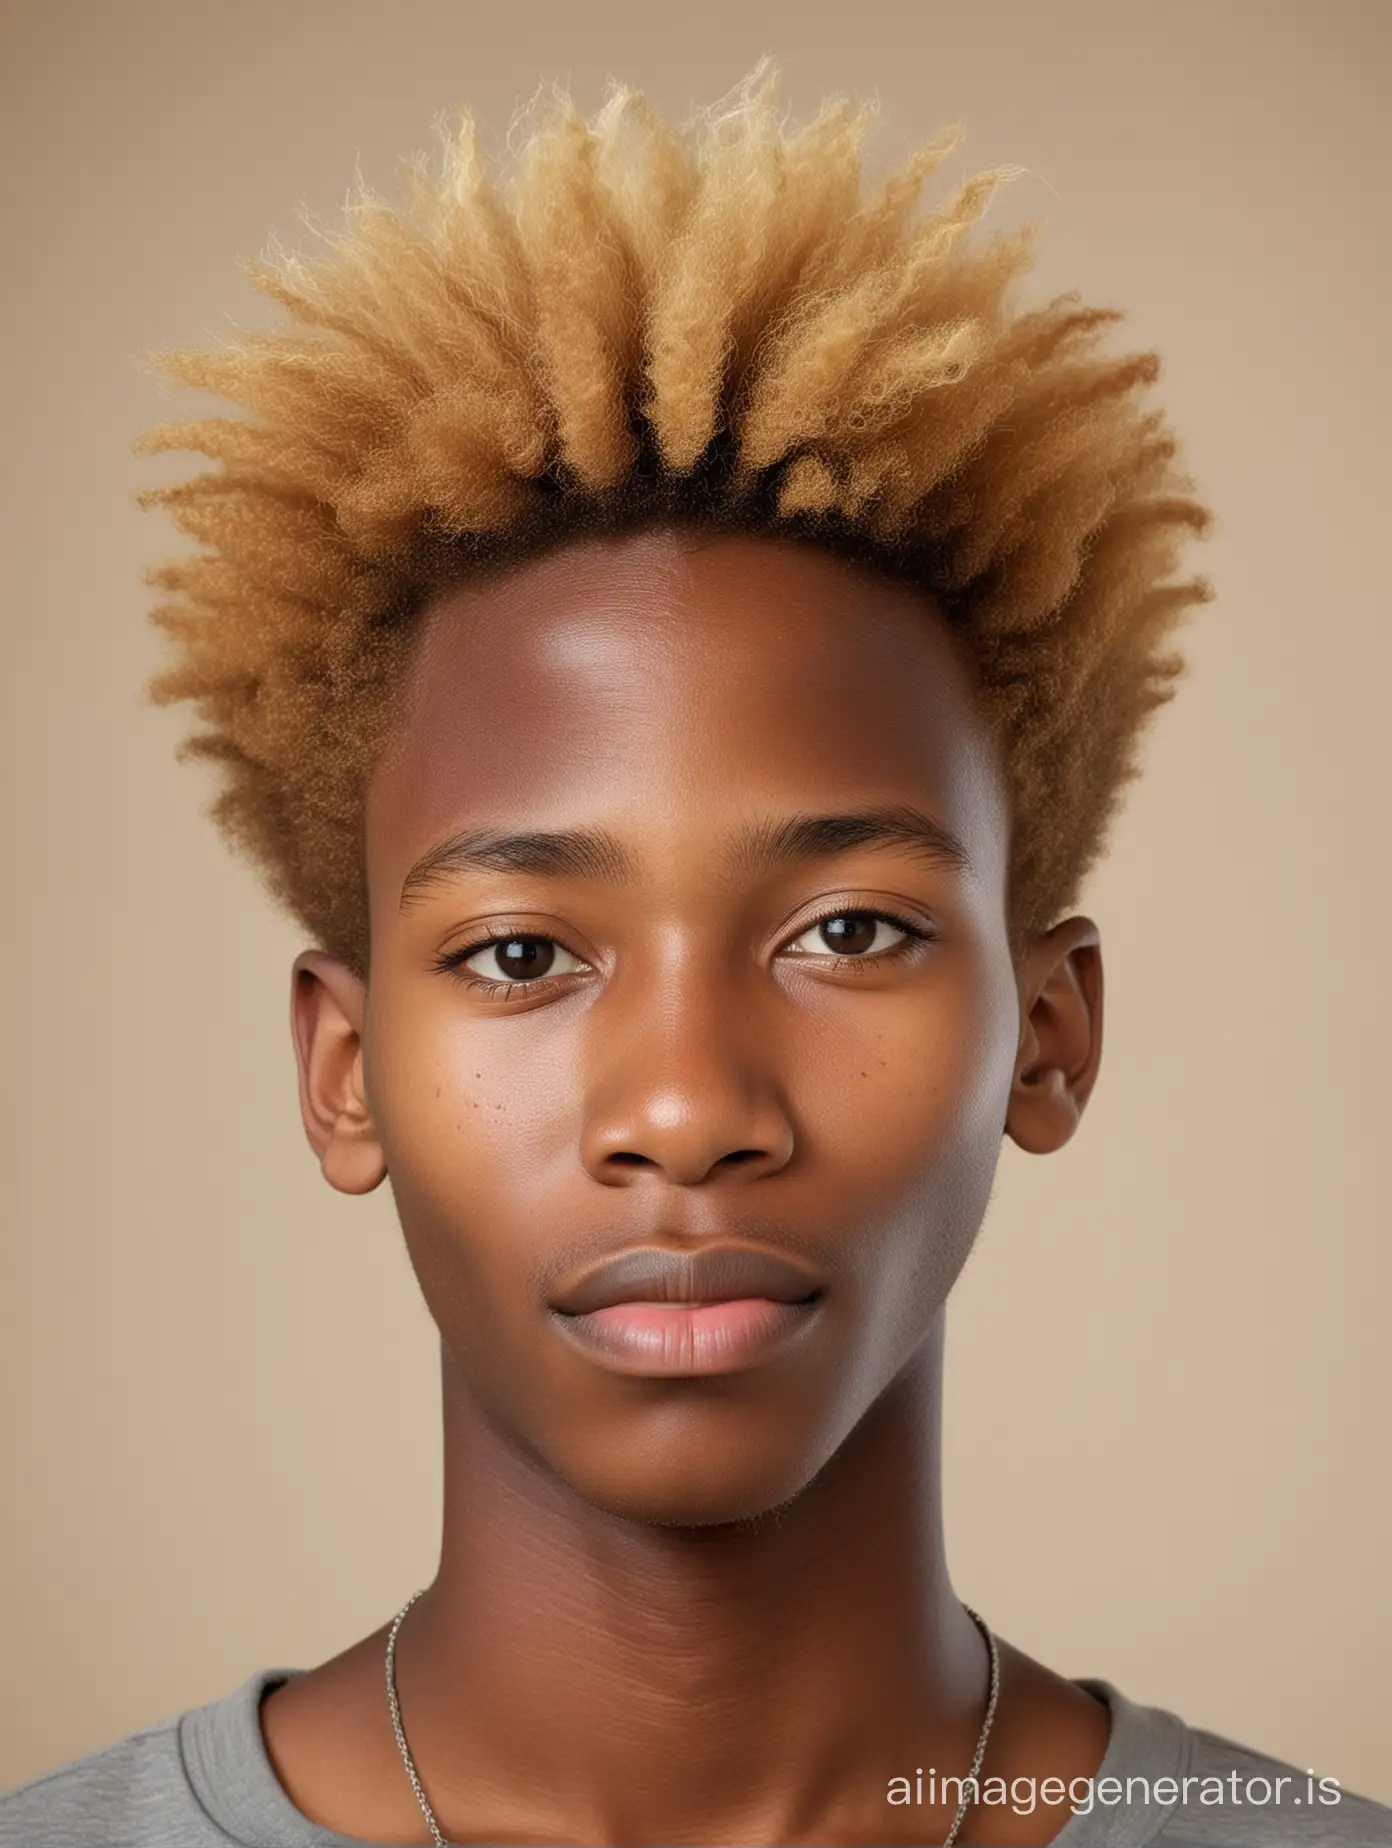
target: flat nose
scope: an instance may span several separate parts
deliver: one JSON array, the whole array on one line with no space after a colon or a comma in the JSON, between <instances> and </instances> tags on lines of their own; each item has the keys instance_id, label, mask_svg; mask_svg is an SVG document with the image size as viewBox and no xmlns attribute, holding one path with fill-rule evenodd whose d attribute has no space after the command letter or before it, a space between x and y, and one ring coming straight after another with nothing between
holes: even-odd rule
<instances>
[{"instance_id":1,"label":"flat nose","mask_svg":"<svg viewBox=\"0 0 1392 1848\"><path fill-rule=\"evenodd\" d=\"M794 1155L794 1127L780 1079L775 1038L760 1010L740 1005L739 996L716 994L713 984L686 980L677 993L669 983L663 995L631 996L623 1020L599 1021L600 1007L590 1021L611 1050L591 1067L581 1155L590 1174L608 1184L624 1184L643 1171L656 1171L672 1183L692 1187L728 1175L752 1181L783 1169Z\"/></svg>"}]
</instances>

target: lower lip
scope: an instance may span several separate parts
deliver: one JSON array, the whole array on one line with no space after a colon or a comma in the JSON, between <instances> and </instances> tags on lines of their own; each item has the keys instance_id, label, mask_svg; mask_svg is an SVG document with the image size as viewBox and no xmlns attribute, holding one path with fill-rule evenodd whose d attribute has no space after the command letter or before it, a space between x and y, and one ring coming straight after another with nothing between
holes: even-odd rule
<instances>
[{"instance_id":1,"label":"lower lip","mask_svg":"<svg viewBox=\"0 0 1392 1848\"><path fill-rule=\"evenodd\" d=\"M582 1314L556 1314L566 1334L616 1370L650 1376L671 1377L724 1374L756 1365L811 1323L822 1299L790 1304L757 1297L700 1304L629 1302Z\"/></svg>"}]
</instances>

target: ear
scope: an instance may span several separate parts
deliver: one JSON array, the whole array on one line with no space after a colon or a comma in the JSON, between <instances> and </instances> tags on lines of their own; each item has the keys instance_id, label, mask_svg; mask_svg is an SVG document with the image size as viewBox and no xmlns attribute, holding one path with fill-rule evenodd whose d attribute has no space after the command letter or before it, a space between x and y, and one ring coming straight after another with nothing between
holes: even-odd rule
<instances>
[{"instance_id":1,"label":"ear","mask_svg":"<svg viewBox=\"0 0 1392 1848\"><path fill-rule=\"evenodd\" d=\"M300 1104L306 1133L328 1182L343 1193L370 1193L386 1177L386 1162L366 1100L362 1040L366 1003L365 985L340 961L321 951L304 951L297 957L292 970L291 1027L298 1067Z\"/></svg>"},{"instance_id":2,"label":"ear","mask_svg":"<svg viewBox=\"0 0 1392 1848\"><path fill-rule=\"evenodd\" d=\"M1102 1047L1103 977L1099 932L1092 920L1079 916L1060 923L1029 946L1020 970L1021 1037L1004 1130L1027 1153L1048 1153L1062 1147L1074 1134L1097 1077Z\"/></svg>"}]
</instances>

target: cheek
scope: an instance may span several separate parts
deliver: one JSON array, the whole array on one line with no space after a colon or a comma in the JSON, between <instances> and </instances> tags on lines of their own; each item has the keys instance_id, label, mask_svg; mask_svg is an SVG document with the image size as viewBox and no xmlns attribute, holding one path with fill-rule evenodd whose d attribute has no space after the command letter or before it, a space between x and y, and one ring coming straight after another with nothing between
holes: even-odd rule
<instances>
[{"instance_id":1,"label":"cheek","mask_svg":"<svg viewBox=\"0 0 1392 1848\"><path fill-rule=\"evenodd\" d=\"M469 1021L434 995L408 991L404 985L399 995L379 994L381 1030L372 1034L364 1069L368 1099L383 1145L391 1184L408 1250L428 1300L438 1315L485 1299L494 1318L526 1298L518 1288L518 1270L545 1235L547 1176L554 1176L559 1141L574 1141L573 1084L555 1045L525 1031L525 1021Z\"/></svg>"},{"instance_id":2,"label":"cheek","mask_svg":"<svg viewBox=\"0 0 1392 1848\"><path fill-rule=\"evenodd\" d=\"M946 1298L966 1260L986 1211L997 1168L1018 1039L1018 1005L1013 984L1007 990L985 966L967 971L976 952L954 947L964 966L923 987L910 1006L901 996L881 1008L856 1007L856 1032L843 1037L835 1055L815 1062L815 1090L806 1094L818 1142L818 1163L841 1198L845 1224L857 1227L854 1246L865 1351L892 1356L915 1341Z\"/></svg>"},{"instance_id":3,"label":"cheek","mask_svg":"<svg viewBox=\"0 0 1392 1848\"><path fill-rule=\"evenodd\" d=\"M1003 1131L1018 1034L1013 987L1008 995L972 947L953 945L941 971L911 996L858 997L843 1011L840 1031L824 1038L804 1064L803 1114L826 1169L855 1179L888 1209L928 1204L963 1165L987 1156L993 1169Z\"/></svg>"}]
</instances>

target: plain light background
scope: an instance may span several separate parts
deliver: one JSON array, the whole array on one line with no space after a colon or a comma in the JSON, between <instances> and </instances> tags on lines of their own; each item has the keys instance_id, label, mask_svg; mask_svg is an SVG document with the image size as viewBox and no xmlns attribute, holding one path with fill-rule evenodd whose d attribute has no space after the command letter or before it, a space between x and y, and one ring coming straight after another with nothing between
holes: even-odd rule
<instances>
[{"instance_id":1,"label":"plain light background","mask_svg":"<svg viewBox=\"0 0 1392 1848\"><path fill-rule=\"evenodd\" d=\"M1392 8L1378 0L899 0L477 5L455 0L9 0L0 30L3 245L6 955L0 1786L233 1687L259 1666L313 1664L383 1621L433 1571L439 1504L435 1342L400 1246L389 1191L350 1201L324 1184L300 1131L287 1017L290 960L302 943L202 817L212 782L172 760L189 715L143 707L140 688L159 657L140 570L191 545L133 494L206 465L188 456L132 461L128 444L150 423L212 407L147 379L139 355L271 317L234 265L276 233L308 249L298 208L335 219L356 171L395 199L398 157L429 147L435 111L473 103L493 147L542 77L567 80L588 110L614 73L679 114L724 93L767 51L800 118L842 88L880 96L885 163L953 119L969 134L941 183L1002 160L1027 167L987 219L1048 218L1034 289L1072 288L1131 311L1116 346L1159 346L1164 402L1221 525L1192 556L1219 591L1184 635L1193 673L1148 736L1145 765L1082 906L1101 926L1108 981L1103 1072L1079 1137L1051 1160L1006 1148L985 1230L950 1316L947 1481L950 1556L958 1589L1017 1645L1392 1802L1392 1491L1388 1485L1392 1215L1387 1206L1389 664L1386 118Z\"/></svg>"}]
</instances>

